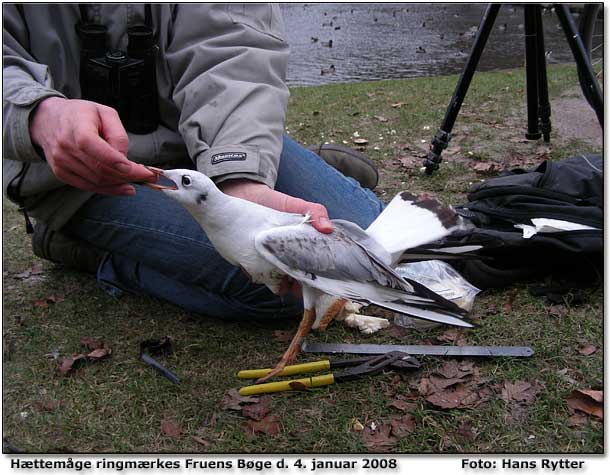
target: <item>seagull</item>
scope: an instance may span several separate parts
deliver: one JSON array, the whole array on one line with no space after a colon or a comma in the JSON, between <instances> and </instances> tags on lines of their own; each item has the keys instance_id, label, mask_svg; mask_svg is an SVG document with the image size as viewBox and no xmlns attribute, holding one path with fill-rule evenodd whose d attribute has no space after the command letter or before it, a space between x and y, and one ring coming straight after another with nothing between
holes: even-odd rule
<instances>
[{"instance_id":1,"label":"seagull","mask_svg":"<svg viewBox=\"0 0 610 475\"><path fill-rule=\"evenodd\" d=\"M280 294L288 277L299 282L302 288L304 313L296 333L288 348L272 371L257 382L262 382L274 376L295 360L303 340L312 328L318 328L324 316L315 312L318 301L329 300L372 304L417 318L464 327L474 326L462 318L464 310L414 280L403 278L390 267L399 260L404 251L445 237L461 226L461 219L453 211L427 196L419 197L404 191L396 196L366 231L350 221L332 219L333 233L322 234L310 224L310 216L283 212L222 193L210 178L200 172L184 169L164 170L148 167L156 174L170 180L174 184L145 183L182 204L199 224L218 253L231 264L242 268L253 282L266 285L273 293Z\"/></svg>"}]
</instances>

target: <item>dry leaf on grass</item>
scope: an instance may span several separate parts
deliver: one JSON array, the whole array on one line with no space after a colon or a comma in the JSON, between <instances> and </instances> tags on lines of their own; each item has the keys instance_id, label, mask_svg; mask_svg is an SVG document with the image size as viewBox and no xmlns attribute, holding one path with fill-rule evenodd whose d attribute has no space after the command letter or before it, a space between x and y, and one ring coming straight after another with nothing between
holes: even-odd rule
<instances>
[{"instance_id":1,"label":"dry leaf on grass","mask_svg":"<svg viewBox=\"0 0 610 475\"><path fill-rule=\"evenodd\" d=\"M567 423L569 427L578 427L586 424L586 423L588 419L586 415L581 413L576 413L574 414L568 418L568 423Z\"/></svg>"},{"instance_id":2,"label":"dry leaf on grass","mask_svg":"<svg viewBox=\"0 0 610 475\"><path fill-rule=\"evenodd\" d=\"M98 360L110 355L113 351L109 348L105 347L101 348L99 348L92 351L86 355L88 359L94 360Z\"/></svg>"},{"instance_id":3,"label":"dry leaf on grass","mask_svg":"<svg viewBox=\"0 0 610 475\"><path fill-rule=\"evenodd\" d=\"M594 346L589 344L579 349L579 352L581 355L588 356L596 352L598 348Z\"/></svg>"},{"instance_id":4,"label":"dry leaf on grass","mask_svg":"<svg viewBox=\"0 0 610 475\"><path fill-rule=\"evenodd\" d=\"M237 389L231 389L224 395L221 404L221 408L225 410L229 409L232 410L242 410L242 405L249 403L255 403L259 401L259 397L255 396L241 396Z\"/></svg>"},{"instance_id":5,"label":"dry leaf on grass","mask_svg":"<svg viewBox=\"0 0 610 475\"><path fill-rule=\"evenodd\" d=\"M417 404L413 402L409 402L399 397L391 401L387 406L392 407L400 410L404 412L410 412L414 410L417 406Z\"/></svg>"},{"instance_id":6,"label":"dry leaf on grass","mask_svg":"<svg viewBox=\"0 0 610 475\"><path fill-rule=\"evenodd\" d=\"M360 146L364 146L368 144L369 142L367 139L359 137L355 137L353 138L352 139L353 143Z\"/></svg>"},{"instance_id":7,"label":"dry leaf on grass","mask_svg":"<svg viewBox=\"0 0 610 475\"><path fill-rule=\"evenodd\" d=\"M526 404L531 404L535 399L537 394L542 390L542 386L537 381L533 383L525 381L517 381L511 382L507 380L503 382L502 389L502 398L507 402L515 401L518 402L522 402Z\"/></svg>"},{"instance_id":8,"label":"dry leaf on grass","mask_svg":"<svg viewBox=\"0 0 610 475\"><path fill-rule=\"evenodd\" d=\"M466 345L466 340L464 335L464 331L460 329L449 329L444 332L440 335L436 337L437 340L443 342L452 343L458 346L462 346Z\"/></svg>"},{"instance_id":9,"label":"dry leaf on grass","mask_svg":"<svg viewBox=\"0 0 610 475\"><path fill-rule=\"evenodd\" d=\"M566 399L567 404L571 409L580 411L603 420L603 391L597 390L580 390L578 389L571 392L569 396Z\"/></svg>"},{"instance_id":10,"label":"dry leaf on grass","mask_svg":"<svg viewBox=\"0 0 610 475\"><path fill-rule=\"evenodd\" d=\"M179 438L182 432L182 428L180 424L175 420L171 418L165 418L161 421L160 428L162 433L167 436L174 438Z\"/></svg>"},{"instance_id":11,"label":"dry leaf on grass","mask_svg":"<svg viewBox=\"0 0 610 475\"><path fill-rule=\"evenodd\" d=\"M551 305L545 308L550 316L557 318L561 318L565 317L568 313L568 308L564 305L559 304L557 305Z\"/></svg>"},{"instance_id":12,"label":"dry leaf on grass","mask_svg":"<svg viewBox=\"0 0 610 475\"><path fill-rule=\"evenodd\" d=\"M398 325L391 324L391 325L382 330L383 333L387 335L391 336L395 338L402 338L408 333L407 329Z\"/></svg>"},{"instance_id":13,"label":"dry leaf on grass","mask_svg":"<svg viewBox=\"0 0 610 475\"><path fill-rule=\"evenodd\" d=\"M405 102L399 102L391 104L392 109L393 108L398 108L403 107L401 106L408 104Z\"/></svg>"},{"instance_id":14,"label":"dry leaf on grass","mask_svg":"<svg viewBox=\"0 0 610 475\"><path fill-rule=\"evenodd\" d=\"M267 395L266 396L262 396L258 402L251 404L244 405L242 408L242 414L246 417L259 421L263 419L270 411L271 397Z\"/></svg>"},{"instance_id":15,"label":"dry leaf on grass","mask_svg":"<svg viewBox=\"0 0 610 475\"><path fill-rule=\"evenodd\" d=\"M470 162L469 167L477 172L486 173L496 172L500 170L501 166L493 162L485 161L487 162Z\"/></svg>"},{"instance_id":16,"label":"dry leaf on grass","mask_svg":"<svg viewBox=\"0 0 610 475\"><path fill-rule=\"evenodd\" d=\"M392 434L392 426L389 424L379 424L374 427L374 429L367 425L362 433L362 439L364 444L372 451L384 452L394 447L398 442L398 438Z\"/></svg>"},{"instance_id":17,"label":"dry leaf on grass","mask_svg":"<svg viewBox=\"0 0 610 475\"><path fill-rule=\"evenodd\" d=\"M18 279L27 279L32 276L39 275L43 273L43 267L41 262L35 262L30 269L27 270L21 273L14 275L13 278Z\"/></svg>"},{"instance_id":18,"label":"dry leaf on grass","mask_svg":"<svg viewBox=\"0 0 610 475\"><path fill-rule=\"evenodd\" d=\"M395 418L390 421L391 430L391 434L399 438L406 436L409 433L415 430L416 424L415 417L411 414L405 414L405 415Z\"/></svg>"},{"instance_id":19,"label":"dry leaf on grass","mask_svg":"<svg viewBox=\"0 0 610 475\"><path fill-rule=\"evenodd\" d=\"M281 424L277 415L270 415L258 421L250 419L246 421L245 426L247 433L251 435L258 433L269 435L275 435L281 432Z\"/></svg>"},{"instance_id":20,"label":"dry leaf on grass","mask_svg":"<svg viewBox=\"0 0 610 475\"><path fill-rule=\"evenodd\" d=\"M476 437L476 433L474 429L470 420L465 420L455 432L455 435L463 439L468 440L474 440Z\"/></svg>"},{"instance_id":21,"label":"dry leaf on grass","mask_svg":"<svg viewBox=\"0 0 610 475\"><path fill-rule=\"evenodd\" d=\"M60 401L52 400L43 400L41 401L36 401L34 404L35 408L40 412L53 412L57 409L58 409L61 403Z\"/></svg>"},{"instance_id":22,"label":"dry leaf on grass","mask_svg":"<svg viewBox=\"0 0 610 475\"><path fill-rule=\"evenodd\" d=\"M474 364L473 362L459 362L459 363L455 360L448 360L438 369L434 372L446 378L457 378L462 379L466 377L475 373Z\"/></svg>"},{"instance_id":23,"label":"dry leaf on grass","mask_svg":"<svg viewBox=\"0 0 610 475\"><path fill-rule=\"evenodd\" d=\"M273 332L272 336L272 340L284 343L292 341L293 333L289 331L279 330L277 330Z\"/></svg>"},{"instance_id":24,"label":"dry leaf on grass","mask_svg":"<svg viewBox=\"0 0 610 475\"><path fill-rule=\"evenodd\" d=\"M447 409L471 407L478 400L478 396L463 384L459 384L456 388L452 388L435 392L427 396L426 400L432 404L443 409Z\"/></svg>"},{"instance_id":25,"label":"dry leaf on grass","mask_svg":"<svg viewBox=\"0 0 610 475\"><path fill-rule=\"evenodd\" d=\"M35 300L33 303L34 307L42 308L46 308L51 304L62 302L66 299L62 296L51 295L43 299Z\"/></svg>"},{"instance_id":26,"label":"dry leaf on grass","mask_svg":"<svg viewBox=\"0 0 610 475\"><path fill-rule=\"evenodd\" d=\"M58 370L60 375L65 376L73 369L74 369L75 365L79 364L86 360L86 355L82 354L78 354L73 356L64 358L61 362Z\"/></svg>"},{"instance_id":27,"label":"dry leaf on grass","mask_svg":"<svg viewBox=\"0 0 610 475\"><path fill-rule=\"evenodd\" d=\"M81 338L80 343L88 348L88 349L93 350L99 349L105 347L105 343L101 339L92 337L85 337Z\"/></svg>"}]
</instances>

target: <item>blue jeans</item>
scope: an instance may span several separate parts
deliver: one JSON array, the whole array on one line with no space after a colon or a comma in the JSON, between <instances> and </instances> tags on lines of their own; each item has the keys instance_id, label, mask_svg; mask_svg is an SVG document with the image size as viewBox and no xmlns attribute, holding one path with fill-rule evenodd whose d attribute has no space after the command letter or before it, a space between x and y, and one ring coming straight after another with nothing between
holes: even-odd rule
<instances>
[{"instance_id":1,"label":"blue jeans","mask_svg":"<svg viewBox=\"0 0 610 475\"><path fill-rule=\"evenodd\" d=\"M222 318L271 318L298 315L302 310L302 303L292 295L276 296L264 286L251 283L241 269L232 266L217 253L200 227L182 206L162 193L136 184L137 194L131 197L114 197L97 195L85 204L66 226L69 232L107 252L97 272L97 280L101 287L112 295L119 296L124 292L148 295L170 302L195 313ZM378 215L384 206L373 193L328 165L314 153L285 136L275 190L306 200L325 204L330 217L351 220L365 229Z\"/></svg>"}]
</instances>

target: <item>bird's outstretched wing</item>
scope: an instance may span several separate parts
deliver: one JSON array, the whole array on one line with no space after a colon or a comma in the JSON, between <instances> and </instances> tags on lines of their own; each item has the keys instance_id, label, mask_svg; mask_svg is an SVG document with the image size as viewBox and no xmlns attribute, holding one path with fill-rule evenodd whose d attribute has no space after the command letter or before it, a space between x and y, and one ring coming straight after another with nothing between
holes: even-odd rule
<instances>
[{"instance_id":1,"label":"bird's outstretched wing","mask_svg":"<svg viewBox=\"0 0 610 475\"><path fill-rule=\"evenodd\" d=\"M388 258L387 253L369 236L354 224L338 220L333 220L334 232L330 234L319 233L309 224L277 227L260 233L255 240L256 250L267 260L288 275L304 284L329 294L355 301L371 303L419 318L455 325L468 327L473 326L462 319L459 313L464 313L459 307L415 281L403 279L386 264ZM375 251L380 253L381 257L376 256Z\"/></svg>"}]
</instances>

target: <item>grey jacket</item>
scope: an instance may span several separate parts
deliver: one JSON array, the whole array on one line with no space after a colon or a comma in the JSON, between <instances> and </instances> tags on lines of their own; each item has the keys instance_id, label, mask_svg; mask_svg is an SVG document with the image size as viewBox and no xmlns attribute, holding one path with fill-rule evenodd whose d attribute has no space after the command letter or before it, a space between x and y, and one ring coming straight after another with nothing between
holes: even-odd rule
<instances>
[{"instance_id":1,"label":"grey jacket","mask_svg":"<svg viewBox=\"0 0 610 475\"><path fill-rule=\"evenodd\" d=\"M156 74L159 97L160 125L155 132L145 135L129 134L128 158L139 163L161 166L185 166L186 161L218 182L235 178L248 178L273 187L276 181L288 93L285 80L288 51L278 6L266 4L152 4L152 22L159 51L156 58ZM13 199L20 199L30 214L57 229L63 225L91 195L63 184L56 179L41 154L32 144L29 133L29 116L40 100L52 96L80 99L79 70L79 41L74 26L81 19L78 4L3 4L3 190ZM88 19L108 26L108 48L127 49L127 27L144 21L144 4L88 4Z\"/></svg>"}]
</instances>

